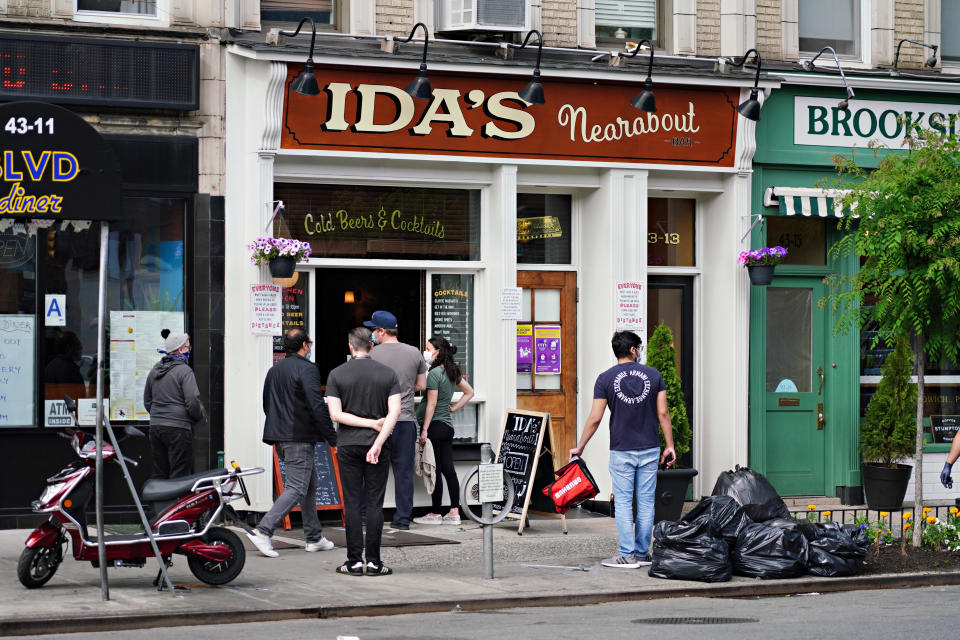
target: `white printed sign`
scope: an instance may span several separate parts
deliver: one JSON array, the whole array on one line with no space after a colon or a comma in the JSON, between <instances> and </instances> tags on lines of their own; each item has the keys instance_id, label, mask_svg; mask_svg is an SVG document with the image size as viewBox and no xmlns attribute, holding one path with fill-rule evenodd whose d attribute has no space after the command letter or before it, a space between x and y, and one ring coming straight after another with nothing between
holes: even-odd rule
<instances>
[{"instance_id":1,"label":"white printed sign","mask_svg":"<svg viewBox=\"0 0 960 640\"><path fill-rule=\"evenodd\" d=\"M479 499L481 503L500 503L503 499L503 464L500 463L496 464L483 464L479 465L478 483L479 493Z\"/></svg>"},{"instance_id":2,"label":"white printed sign","mask_svg":"<svg viewBox=\"0 0 960 640\"><path fill-rule=\"evenodd\" d=\"M78 423L82 426L95 426L97 417L96 398L82 398L77 401L78 407ZM104 398L104 413L107 418L109 415L109 398Z\"/></svg>"},{"instance_id":3,"label":"white printed sign","mask_svg":"<svg viewBox=\"0 0 960 640\"><path fill-rule=\"evenodd\" d=\"M522 288L516 287L505 287L500 289L500 312L502 320L522 320Z\"/></svg>"},{"instance_id":4,"label":"white printed sign","mask_svg":"<svg viewBox=\"0 0 960 640\"><path fill-rule=\"evenodd\" d=\"M65 401L61 400L44 400L44 427L68 427L73 426L73 421L72 417L67 409Z\"/></svg>"},{"instance_id":5,"label":"white printed sign","mask_svg":"<svg viewBox=\"0 0 960 640\"><path fill-rule=\"evenodd\" d=\"M149 371L162 357L157 349L164 349L165 343L160 331L167 329L175 333L184 332L184 314L180 312L150 311L110 311L110 384L109 403L104 404L112 421L149 420L149 415L143 404L143 392Z\"/></svg>"},{"instance_id":6,"label":"white printed sign","mask_svg":"<svg viewBox=\"0 0 960 640\"><path fill-rule=\"evenodd\" d=\"M45 326L66 326L66 294L45 294Z\"/></svg>"},{"instance_id":7,"label":"white printed sign","mask_svg":"<svg viewBox=\"0 0 960 640\"><path fill-rule=\"evenodd\" d=\"M267 285L251 285L251 304L250 331L255 335L264 335L277 336L282 335L282 320L281 316L282 302L282 286L273 284Z\"/></svg>"},{"instance_id":8,"label":"white printed sign","mask_svg":"<svg viewBox=\"0 0 960 640\"><path fill-rule=\"evenodd\" d=\"M0 318L0 426L26 426L35 424L34 384L35 374L34 362L35 338L35 319L33 315L3 314Z\"/></svg>"},{"instance_id":9,"label":"white printed sign","mask_svg":"<svg viewBox=\"0 0 960 640\"><path fill-rule=\"evenodd\" d=\"M616 296L615 323L618 330L643 331L643 311L642 282L624 282L616 282Z\"/></svg>"}]
</instances>

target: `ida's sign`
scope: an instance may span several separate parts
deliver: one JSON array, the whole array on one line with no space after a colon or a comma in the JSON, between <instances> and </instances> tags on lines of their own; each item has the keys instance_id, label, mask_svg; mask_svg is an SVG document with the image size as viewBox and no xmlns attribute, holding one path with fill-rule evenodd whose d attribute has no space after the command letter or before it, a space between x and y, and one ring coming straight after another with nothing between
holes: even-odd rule
<instances>
[{"instance_id":1,"label":"ida's sign","mask_svg":"<svg viewBox=\"0 0 960 640\"><path fill-rule=\"evenodd\" d=\"M879 101L854 99L850 101L848 110L841 110L837 107L838 101L834 98L804 97L799 96L795 99L794 122L794 144L799 145L834 146L848 148L869 146L871 142L895 149L901 148L907 133L919 129L931 129L944 134L957 133L960 105Z\"/></svg>"}]
</instances>

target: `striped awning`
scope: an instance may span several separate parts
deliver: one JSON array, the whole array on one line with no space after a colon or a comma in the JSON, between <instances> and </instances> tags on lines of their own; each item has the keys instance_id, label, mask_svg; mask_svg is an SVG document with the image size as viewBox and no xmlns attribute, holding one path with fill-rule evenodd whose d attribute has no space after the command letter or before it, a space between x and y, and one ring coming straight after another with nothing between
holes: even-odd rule
<instances>
[{"instance_id":1,"label":"striped awning","mask_svg":"<svg viewBox=\"0 0 960 640\"><path fill-rule=\"evenodd\" d=\"M786 187L771 187L766 190L764 196L764 206L779 206L779 215L791 216L798 215L809 217L828 217L832 216L840 218L846 215L858 216L853 212L854 206L846 211L836 199L844 195L846 191L814 188Z\"/></svg>"}]
</instances>

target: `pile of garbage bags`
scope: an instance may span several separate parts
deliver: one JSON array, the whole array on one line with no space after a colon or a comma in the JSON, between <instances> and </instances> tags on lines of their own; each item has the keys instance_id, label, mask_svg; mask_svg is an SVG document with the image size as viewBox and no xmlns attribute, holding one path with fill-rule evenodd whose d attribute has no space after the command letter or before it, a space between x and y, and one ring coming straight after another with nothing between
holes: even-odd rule
<instances>
[{"instance_id":1,"label":"pile of garbage bags","mask_svg":"<svg viewBox=\"0 0 960 640\"><path fill-rule=\"evenodd\" d=\"M764 579L791 578L807 574L826 577L850 576L858 572L870 546L866 533L857 526L834 523L813 523L792 518L788 508L772 486L762 475L746 467L737 466L735 470L721 473L711 496L705 498L679 522L660 521L654 529L649 575L661 578L710 582L728 581L733 574Z\"/></svg>"}]
</instances>

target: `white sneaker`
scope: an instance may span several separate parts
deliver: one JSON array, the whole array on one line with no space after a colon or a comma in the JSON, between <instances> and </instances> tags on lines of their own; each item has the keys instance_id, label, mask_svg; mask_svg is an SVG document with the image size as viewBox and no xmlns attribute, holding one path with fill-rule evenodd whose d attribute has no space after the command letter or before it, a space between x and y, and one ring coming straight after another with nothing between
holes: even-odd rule
<instances>
[{"instance_id":1,"label":"white sneaker","mask_svg":"<svg viewBox=\"0 0 960 640\"><path fill-rule=\"evenodd\" d=\"M452 525L461 525L461 519L459 515L447 515L442 518L443 524Z\"/></svg>"},{"instance_id":2,"label":"white sneaker","mask_svg":"<svg viewBox=\"0 0 960 640\"><path fill-rule=\"evenodd\" d=\"M632 556L627 557L625 556L617 555L610 558L605 559L601 561L601 565L605 567L632 569L634 569L641 567L639 559Z\"/></svg>"},{"instance_id":3,"label":"white sneaker","mask_svg":"<svg viewBox=\"0 0 960 640\"><path fill-rule=\"evenodd\" d=\"M310 552L327 551L334 548L334 543L322 536L318 542L306 542L305 551Z\"/></svg>"},{"instance_id":4,"label":"white sneaker","mask_svg":"<svg viewBox=\"0 0 960 640\"><path fill-rule=\"evenodd\" d=\"M264 556L274 558L279 556L280 554L273 548L271 538L256 529L254 534L247 533L247 536L257 548Z\"/></svg>"},{"instance_id":5,"label":"white sneaker","mask_svg":"<svg viewBox=\"0 0 960 640\"><path fill-rule=\"evenodd\" d=\"M424 516L413 518L413 522L420 524L439 525L444 523L444 518L437 514L429 514Z\"/></svg>"}]
</instances>

